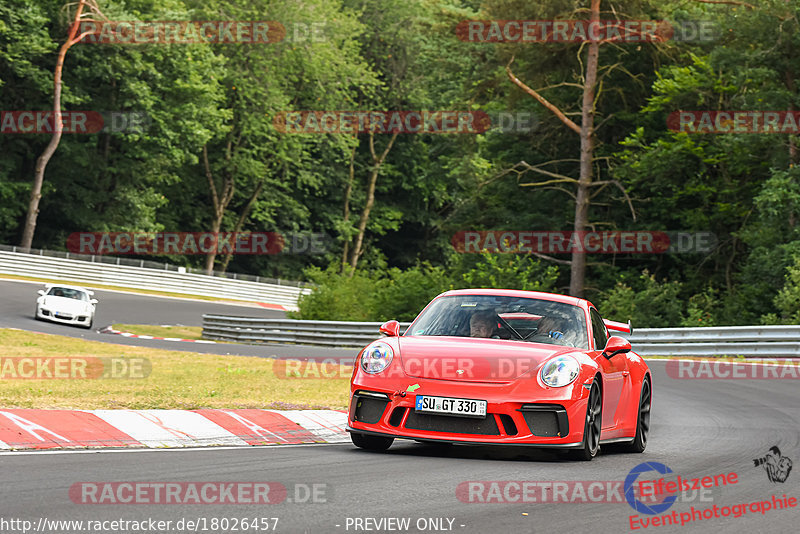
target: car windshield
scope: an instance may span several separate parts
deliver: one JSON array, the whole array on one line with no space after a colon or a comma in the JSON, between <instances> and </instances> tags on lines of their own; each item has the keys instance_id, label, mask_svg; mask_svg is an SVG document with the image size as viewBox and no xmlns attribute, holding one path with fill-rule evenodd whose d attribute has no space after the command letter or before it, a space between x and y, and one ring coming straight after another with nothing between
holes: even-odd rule
<instances>
[{"instance_id":1,"label":"car windshield","mask_svg":"<svg viewBox=\"0 0 800 534\"><path fill-rule=\"evenodd\" d=\"M84 301L88 301L88 297L86 293L80 290L75 289L71 288L57 287L52 287L47 295L61 297Z\"/></svg>"},{"instance_id":2,"label":"car windshield","mask_svg":"<svg viewBox=\"0 0 800 534\"><path fill-rule=\"evenodd\" d=\"M419 315L406 334L413 336L449 336L517 340L588 349L588 338L584 312L579 306L540 299L502 296L478 295L452 295L438 298Z\"/></svg>"}]
</instances>

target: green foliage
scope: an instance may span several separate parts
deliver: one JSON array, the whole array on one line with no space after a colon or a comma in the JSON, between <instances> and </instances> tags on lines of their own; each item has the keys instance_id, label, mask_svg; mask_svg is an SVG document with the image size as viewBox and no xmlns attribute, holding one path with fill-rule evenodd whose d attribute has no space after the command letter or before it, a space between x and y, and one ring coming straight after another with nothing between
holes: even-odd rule
<instances>
[{"instance_id":1,"label":"green foliage","mask_svg":"<svg viewBox=\"0 0 800 534\"><path fill-rule=\"evenodd\" d=\"M599 310L603 316L610 319L624 322L630 319L634 326L653 328L679 326L684 322L682 306L679 296L681 289L680 283L674 281L670 282L665 280L660 282L652 275L648 271L644 271L638 279L633 283L633 287L621 282L605 295L598 305Z\"/></svg>"},{"instance_id":2,"label":"green foliage","mask_svg":"<svg viewBox=\"0 0 800 534\"><path fill-rule=\"evenodd\" d=\"M800 256L795 256L793 265L789 266L787 270L785 285L778 293L774 300L775 305L779 311L780 315L774 314L765 315L761 321L767 324L800 324Z\"/></svg>"},{"instance_id":3,"label":"green foliage","mask_svg":"<svg viewBox=\"0 0 800 534\"><path fill-rule=\"evenodd\" d=\"M689 298L686 312L686 316L682 321L682 326L691 327L705 327L718 325L719 301L718 292L712 288L707 288L704 292L694 295Z\"/></svg>"},{"instance_id":4,"label":"green foliage","mask_svg":"<svg viewBox=\"0 0 800 534\"><path fill-rule=\"evenodd\" d=\"M316 286L310 294L300 298L298 318L320 320L383 321L391 319L406 321L412 320L433 297L449 288L449 281L443 269L426 264L422 264L404 271L397 268L387 270L381 269L370 272L358 270L351 276L347 273L342 274L338 272L338 265L333 265L324 271L318 268L312 268L306 271L306 275Z\"/></svg>"},{"instance_id":5,"label":"green foliage","mask_svg":"<svg viewBox=\"0 0 800 534\"><path fill-rule=\"evenodd\" d=\"M339 273L334 264L326 270L313 267L306 270L305 275L315 286L310 294L301 296L298 304L300 312L290 315L296 318L319 320L362 321L372 320L374 316L373 299L379 282L370 273L356 272L352 277Z\"/></svg>"},{"instance_id":6,"label":"green foliage","mask_svg":"<svg viewBox=\"0 0 800 534\"><path fill-rule=\"evenodd\" d=\"M505 67L513 56L513 73L574 119L579 120L581 72L587 48L577 43L503 44L465 43L452 30L462 20L583 18L586 0L480 2L467 0L103 0L102 11L114 20L276 20L286 24L287 39L274 44L76 45L68 52L64 69L63 108L140 112L151 118L146 131L64 136L47 169L34 246L63 249L67 234L77 231L207 231L214 214L202 154L205 146L214 179L231 178L235 186L221 229L232 230L244 213L242 230L323 232L331 236L332 248L322 255L235 256L228 270L285 278L308 277L318 288L300 304L302 316L321 319L411 319L435 294L453 287L497 287L558 291L566 285L570 270L530 256L454 254L450 240L455 232L469 230L571 230L575 207L568 182L532 187L546 175L502 173L522 160L542 171L577 178L579 139L548 110L507 79ZM712 21L719 30L715 42L619 43L601 46L594 179L607 184L593 189L589 219L596 229L714 232L719 242L708 254L594 255L588 259L587 290L611 319L633 319L637 327L695 326L797 321L796 258L800 255L800 157L796 135L693 135L669 130L666 117L678 110L800 110L797 53L800 48L800 3L763 0L753 8L671 0L638 0L617 5L604 0L601 9L633 20ZM400 135L381 167L358 270L351 277L338 272L345 243L356 235L373 161L367 134L284 135L272 123L281 110L505 110L535 114L537 125L532 131L489 131L476 135ZM66 36L68 13L63 0L7 0L0 5L0 110L49 110L56 53ZM18 243L36 160L50 139L46 134L0 135L0 244ZM322 22L322 39L295 40L295 26ZM199 267L202 256L171 256L163 260ZM352 153L354 171L347 218L344 207ZM622 183L637 213L632 215L612 178ZM374 140L380 154L389 136L377 134ZM250 195L260 186L262 192L249 204Z\"/></svg>"},{"instance_id":7,"label":"green foliage","mask_svg":"<svg viewBox=\"0 0 800 534\"><path fill-rule=\"evenodd\" d=\"M463 270L466 265L453 262L450 271L424 262L404 270L397 268L386 269L385 264L378 262L372 270L358 269L351 277L348 272L341 274L337 263L324 270L315 267L306 270L306 276L316 285L310 294L301 297L296 318L319 320L340 320L383 321L391 319L411 321L433 297L449 289L462 288L496 288L550 291L558 275L556 267L544 267L541 262L518 256L483 254L474 266Z\"/></svg>"},{"instance_id":8,"label":"green foliage","mask_svg":"<svg viewBox=\"0 0 800 534\"><path fill-rule=\"evenodd\" d=\"M469 288L484 288L513 289L535 291L552 291L558 277L558 268L552 265L546 266L539 260L532 260L529 256L513 254L497 254L485 253L480 255L480 259L475 266L460 275L460 287Z\"/></svg>"},{"instance_id":9,"label":"green foliage","mask_svg":"<svg viewBox=\"0 0 800 534\"><path fill-rule=\"evenodd\" d=\"M429 264L422 264L403 270L396 268L391 268L375 294L373 301L375 317L382 317L375 320L394 319L402 321L411 321L428 303L435 296L451 288L449 277L442 267L434 267Z\"/></svg>"}]
</instances>

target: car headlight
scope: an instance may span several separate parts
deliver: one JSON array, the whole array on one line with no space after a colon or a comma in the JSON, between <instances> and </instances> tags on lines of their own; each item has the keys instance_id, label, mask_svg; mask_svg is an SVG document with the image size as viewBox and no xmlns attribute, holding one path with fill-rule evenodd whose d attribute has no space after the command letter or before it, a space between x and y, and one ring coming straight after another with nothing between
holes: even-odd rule
<instances>
[{"instance_id":1,"label":"car headlight","mask_svg":"<svg viewBox=\"0 0 800 534\"><path fill-rule=\"evenodd\" d=\"M381 342L374 342L364 349L361 358L360 366L363 371L370 374L375 374L379 373L388 367L392 361L393 357L393 349L388 344Z\"/></svg>"},{"instance_id":2,"label":"car headlight","mask_svg":"<svg viewBox=\"0 0 800 534\"><path fill-rule=\"evenodd\" d=\"M569 356L558 356L548 361L542 368L540 374L542 380L547 386L554 387L562 387L570 384L579 376L580 365L575 359Z\"/></svg>"}]
</instances>

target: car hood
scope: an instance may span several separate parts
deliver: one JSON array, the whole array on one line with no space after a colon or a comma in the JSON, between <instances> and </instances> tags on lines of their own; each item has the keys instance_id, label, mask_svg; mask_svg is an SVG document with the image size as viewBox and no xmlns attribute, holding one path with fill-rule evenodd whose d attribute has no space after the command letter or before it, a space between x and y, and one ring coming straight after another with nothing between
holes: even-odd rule
<instances>
[{"instance_id":1,"label":"car hood","mask_svg":"<svg viewBox=\"0 0 800 534\"><path fill-rule=\"evenodd\" d=\"M51 309L67 312L80 313L91 309L90 303L74 299L63 297L51 296L49 295L44 297L42 304Z\"/></svg>"},{"instance_id":2,"label":"car hood","mask_svg":"<svg viewBox=\"0 0 800 534\"><path fill-rule=\"evenodd\" d=\"M453 380L468 382L510 382L536 369L548 359L559 354L579 352L580 349L529 342L478 338L426 336L403 336L399 338L400 358L405 373L411 377Z\"/></svg>"}]
</instances>

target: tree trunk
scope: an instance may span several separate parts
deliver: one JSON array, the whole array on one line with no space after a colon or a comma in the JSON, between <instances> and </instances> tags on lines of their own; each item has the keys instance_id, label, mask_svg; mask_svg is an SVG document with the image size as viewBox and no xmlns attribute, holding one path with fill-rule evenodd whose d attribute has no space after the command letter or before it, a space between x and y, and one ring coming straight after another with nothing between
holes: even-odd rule
<instances>
[{"instance_id":1,"label":"tree trunk","mask_svg":"<svg viewBox=\"0 0 800 534\"><path fill-rule=\"evenodd\" d=\"M214 269L214 265L216 257L216 246L212 251L206 255L205 262L204 270L206 275L213 275ZM216 236L215 243L218 242L218 234L220 230L222 221L222 215L214 218L212 222L211 228L211 232Z\"/></svg>"},{"instance_id":2,"label":"tree trunk","mask_svg":"<svg viewBox=\"0 0 800 534\"><path fill-rule=\"evenodd\" d=\"M23 251L29 251L31 247L38 217L41 194L46 166L58 147L62 135L61 112L62 73L66 54L69 48L83 37L83 34L76 39L76 34L79 28L78 24L85 4L85 0L80 0L75 15L73 23L70 27L67 39L59 50L54 76L53 123L54 129L53 134L47 146L36 162L35 171L24 228L20 245Z\"/></svg>"},{"instance_id":3,"label":"tree trunk","mask_svg":"<svg viewBox=\"0 0 800 534\"><path fill-rule=\"evenodd\" d=\"M218 192L210 166L207 149L207 145L204 145L202 154L206 177L208 182L212 200L212 206L214 214L212 219L211 232L217 236L216 242L218 242L218 234L220 230L224 216L225 211L233 196L235 188L234 178L223 171L223 190L221 196ZM204 269L206 275L213 275L213 269L216 256L216 245L211 253L207 254ZM226 159L230 159L232 144L229 140L226 152Z\"/></svg>"},{"instance_id":4,"label":"tree trunk","mask_svg":"<svg viewBox=\"0 0 800 534\"><path fill-rule=\"evenodd\" d=\"M594 110L595 90L597 78L599 51L599 42L591 41L588 46L588 50L583 88L582 117L580 136L581 141L580 173L577 190L573 232L580 232L584 231L588 223L590 199L589 192L592 181L592 172L594 148ZM572 253L570 279L570 295L583 298L584 292L586 265L586 258L585 253L580 252L576 250ZM600 0L591 0L590 21L599 21L600 15Z\"/></svg>"},{"instance_id":5,"label":"tree trunk","mask_svg":"<svg viewBox=\"0 0 800 534\"><path fill-rule=\"evenodd\" d=\"M353 148L351 152L349 167L349 176L344 198L343 207L343 221L345 226L349 223L350 211L350 201L354 179L354 164L355 156L358 145L357 143ZM351 239L349 233L345 238L343 248L340 273L344 275L348 262L349 246Z\"/></svg>"},{"instance_id":6,"label":"tree trunk","mask_svg":"<svg viewBox=\"0 0 800 534\"><path fill-rule=\"evenodd\" d=\"M380 169L394 142L397 137L398 131L393 134L387 146L380 156L377 156L374 149L374 135L370 131L369 138L370 150L373 161L372 171L370 177L367 190L367 196L366 203L360 218L356 240L353 247L350 260L350 276L352 277L355 271L359 259L363 251L363 241L371 210L374 203L374 195L378 176Z\"/></svg>"},{"instance_id":7,"label":"tree trunk","mask_svg":"<svg viewBox=\"0 0 800 534\"><path fill-rule=\"evenodd\" d=\"M233 232L236 234L240 232L253 206L264 186L264 182L263 180L259 182L241 213ZM221 267L221 272L225 272L234 252L230 249L225 255Z\"/></svg>"}]
</instances>

